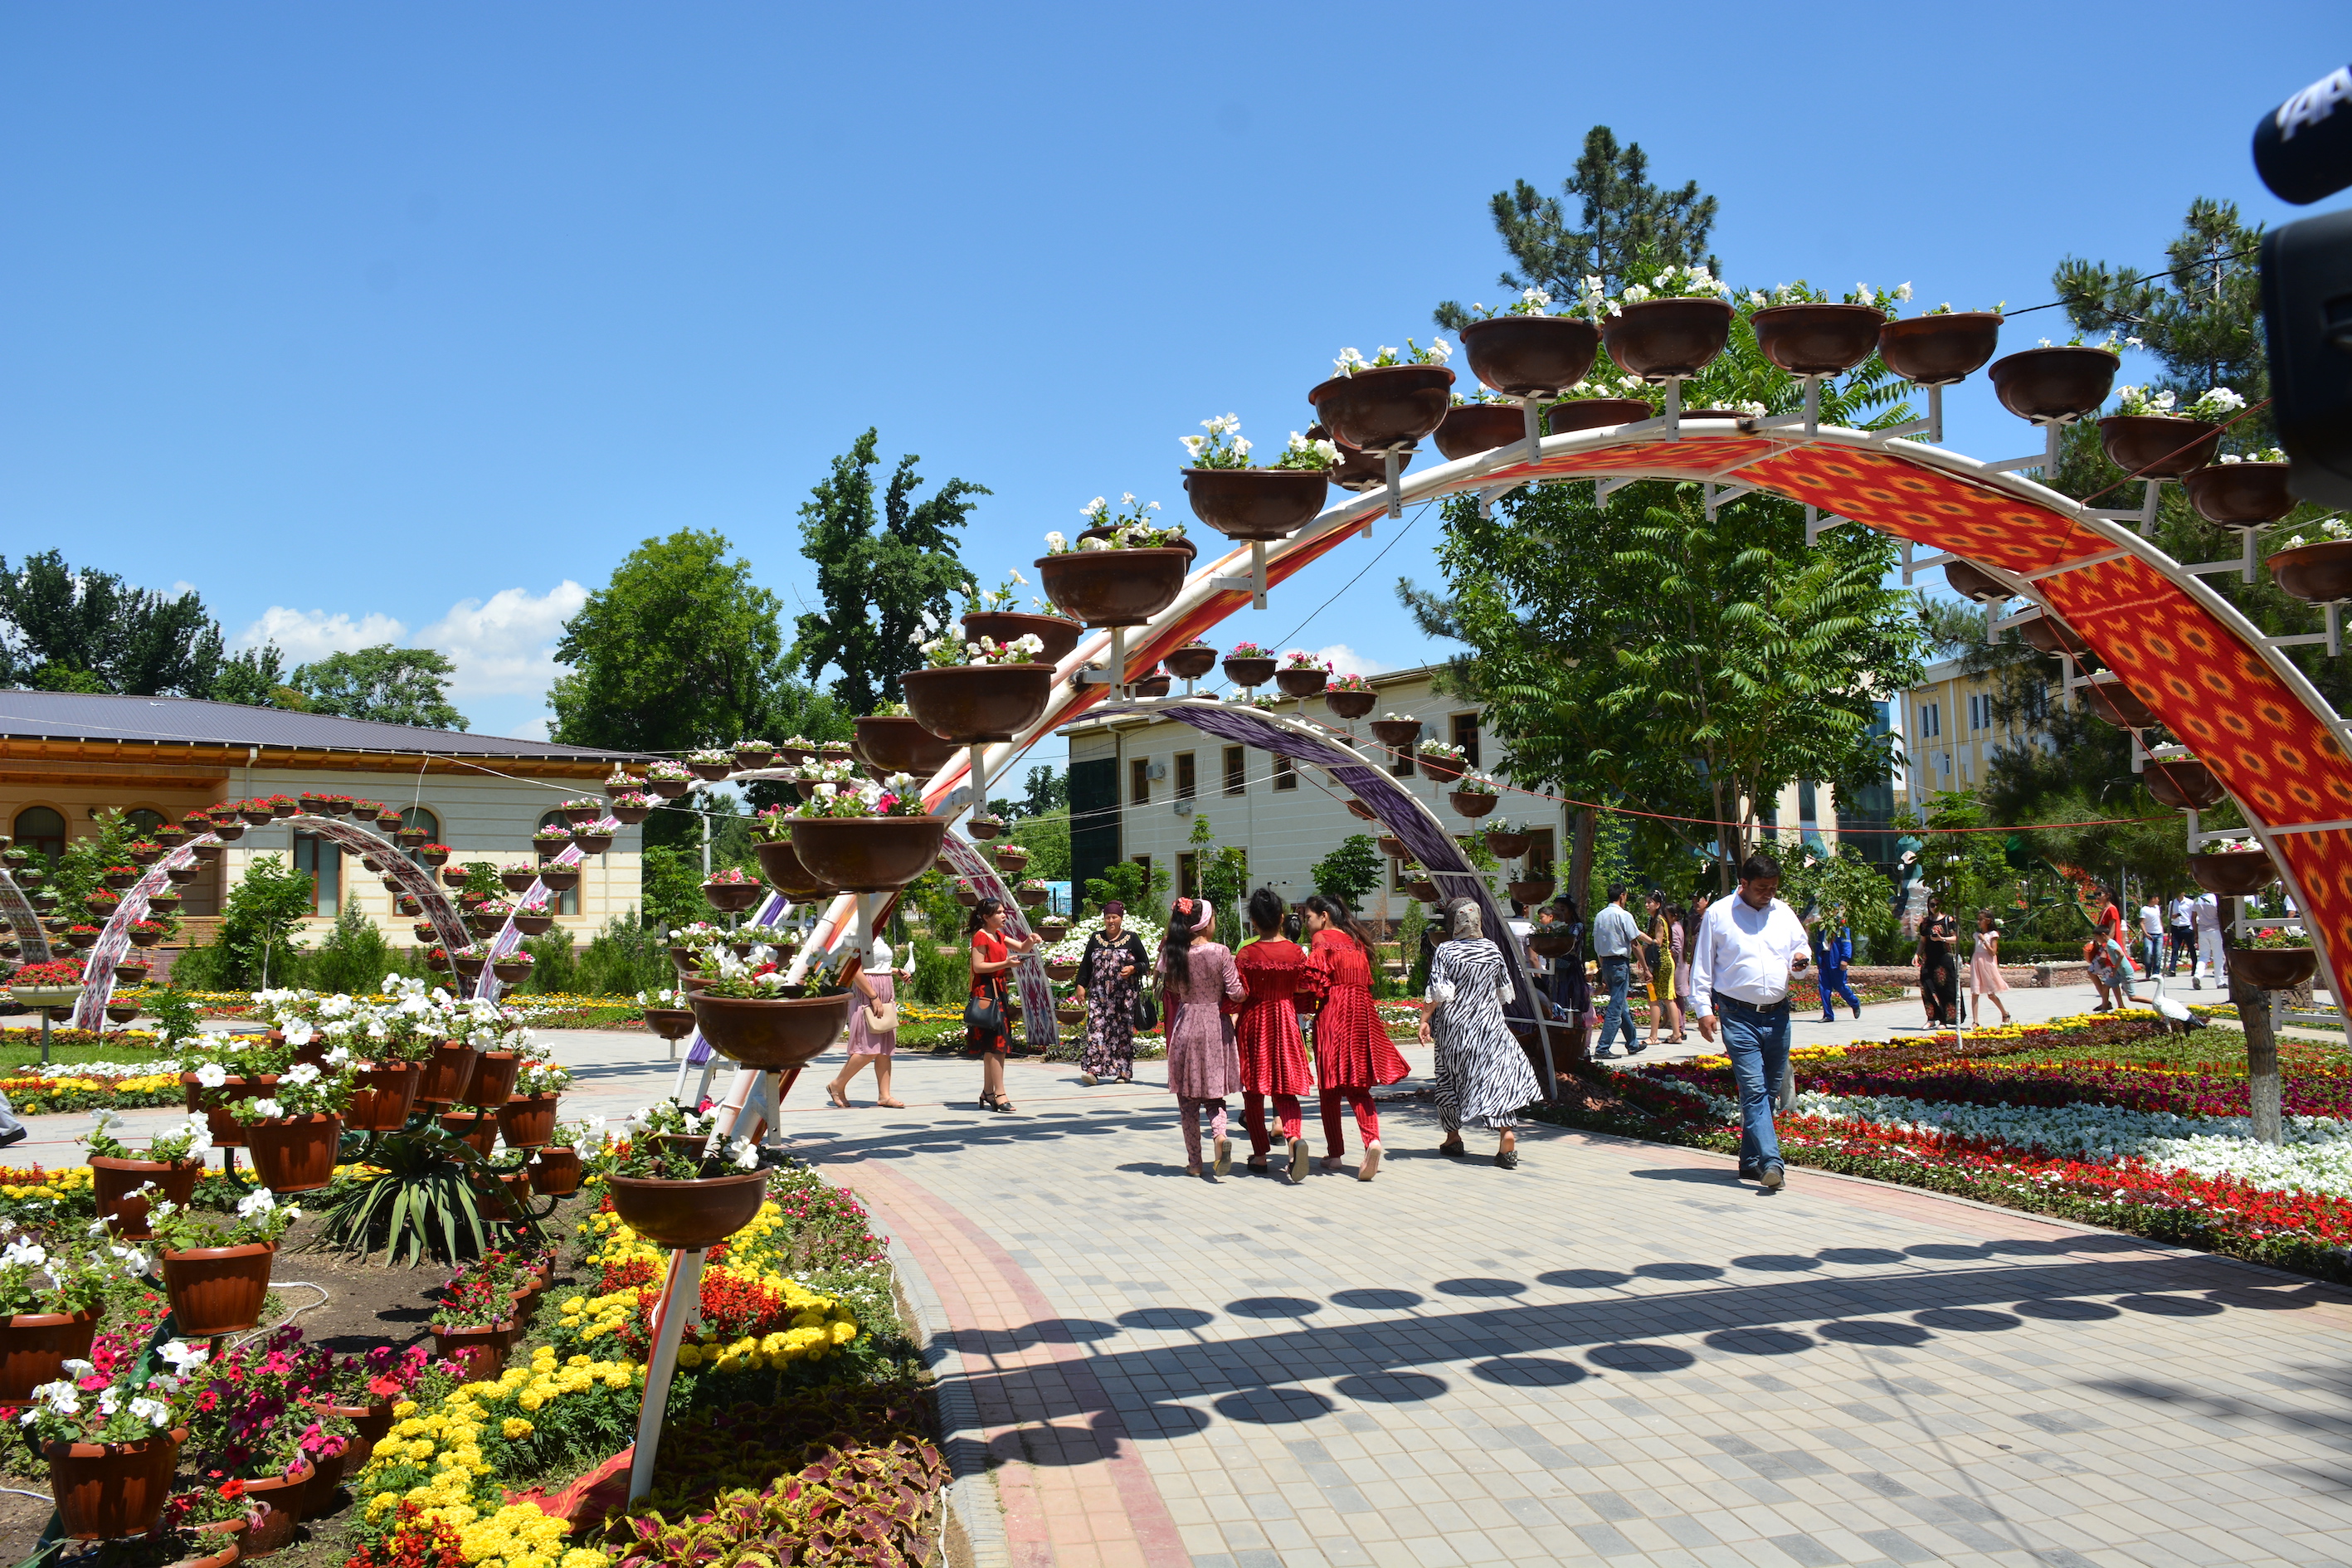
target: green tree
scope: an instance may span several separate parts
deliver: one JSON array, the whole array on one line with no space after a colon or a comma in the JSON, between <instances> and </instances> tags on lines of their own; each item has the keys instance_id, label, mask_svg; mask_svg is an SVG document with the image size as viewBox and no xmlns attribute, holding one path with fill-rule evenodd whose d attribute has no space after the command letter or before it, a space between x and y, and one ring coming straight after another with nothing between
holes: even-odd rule
<instances>
[{"instance_id":1,"label":"green tree","mask_svg":"<svg viewBox=\"0 0 2352 1568\"><path fill-rule=\"evenodd\" d=\"M1014 806L1010 816L1023 817L1039 816L1068 809L1068 793L1066 773L1041 763L1030 768L1024 782L1024 796Z\"/></svg>"},{"instance_id":2,"label":"green tree","mask_svg":"<svg viewBox=\"0 0 2352 1568\"><path fill-rule=\"evenodd\" d=\"M172 595L131 586L116 574L69 566L57 549L28 555L14 569L0 556L0 683L63 690L203 697L209 694L224 654L220 629L193 590Z\"/></svg>"},{"instance_id":3,"label":"green tree","mask_svg":"<svg viewBox=\"0 0 2352 1568\"><path fill-rule=\"evenodd\" d=\"M1317 892L1343 903L1353 911L1363 898L1380 887L1386 865L1373 837L1353 833L1309 869Z\"/></svg>"},{"instance_id":4,"label":"green tree","mask_svg":"<svg viewBox=\"0 0 2352 1568\"><path fill-rule=\"evenodd\" d=\"M1238 946L1243 938L1240 907L1248 891L1249 874L1247 848L1239 846L1220 846L1209 816L1197 813L1187 838L1194 857L1194 878L1199 895L1211 905L1216 919L1217 939L1230 947Z\"/></svg>"},{"instance_id":5,"label":"green tree","mask_svg":"<svg viewBox=\"0 0 2352 1568\"><path fill-rule=\"evenodd\" d=\"M226 984L234 988L285 983L297 951L296 935L303 920L312 912L316 893L312 875L289 867L280 856L268 854L255 857L226 901L216 942L226 960Z\"/></svg>"},{"instance_id":6,"label":"green tree","mask_svg":"<svg viewBox=\"0 0 2352 1568\"><path fill-rule=\"evenodd\" d=\"M2185 404L2217 385L2228 385L2252 405L2269 397L2269 377L2260 322L2260 277L2256 254L2263 228L2244 224L2234 204L2200 196L2192 201L2181 232L2167 247L2168 275L2147 276L2137 268L2067 257L2056 267L2053 281L2075 325L2090 334L2119 330L2137 340L2166 366L2155 388L2174 391ZM2236 425L2232 450L2271 445L2273 426L2265 410Z\"/></svg>"},{"instance_id":7,"label":"green tree","mask_svg":"<svg viewBox=\"0 0 2352 1568\"><path fill-rule=\"evenodd\" d=\"M348 652L339 652L297 668L288 683L305 695L309 710L352 719L461 731L468 728L467 721L447 700L446 691L456 667L446 656L432 648L400 648L387 643Z\"/></svg>"},{"instance_id":8,"label":"green tree","mask_svg":"<svg viewBox=\"0 0 2352 1568\"><path fill-rule=\"evenodd\" d=\"M297 710L308 710L310 700L289 684L282 651L272 642L255 648L225 657L205 695L213 700L253 706L275 707Z\"/></svg>"},{"instance_id":9,"label":"green tree","mask_svg":"<svg viewBox=\"0 0 2352 1568\"><path fill-rule=\"evenodd\" d=\"M1615 293L1637 261L1652 266L1715 264L1705 249L1717 213L1717 198L1701 195L1696 180L1668 191L1650 180L1648 157L1637 142L1620 146L1609 127L1597 125L1587 132L1582 150L1559 197L1543 195L1524 179L1490 197L1490 214L1496 231L1517 267L1498 276L1498 287L1515 292L1534 287L1563 300L1580 293L1585 277L1599 277ZM1473 317L1454 300L1441 301L1433 314L1438 326L1457 331ZM1571 226L1568 214L1571 203L1577 210L1577 226Z\"/></svg>"},{"instance_id":10,"label":"green tree","mask_svg":"<svg viewBox=\"0 0 2352 1568\"><path fill-rule=\"evenodd\" d=\"M308 955L304 969L305 984L322 992L373 993L380 987L386 973L398 966L392 950L374 921L362 911L355 891L347 898L329 935Z\"/></svg>"},{"instance_id":11,"label":"green tree","mask_svg":"<svg viewBox=\"0 0 2352 1568\"><path fill-rule=\"evenodd\" d=\"M1106 866L1104 877L1087 879L1083 892L1088 912L1098 912L1104 904L1115 900L1123 902L1132 912L1150 917L1155 924L1164 918L1164 910L1169 901L1169 873L1156 865L1148 871L1140 863L1126 859Z\"/></svg>"},{"instance_id":12,"label":"green tree","mask_svg":"<svg viewBox=\"0 0 2352 1568\"><path fill-rule=\"evenodd\" d=\"M1047 815L1024 816L1011 827L1011 841L1031 851L1024 875L1052 881L1068 880L1071 873L1070 819L1066 810Z\"/></svg>"},{"instance_id":13,"label":"green tree","mask_svg":"<svg viewBox=\"0 0 2352 1568\"><path fill-rule=\"evenodd\" d=\"M1959 791L1937 792L1928 801L1925 825L1938 831L1927 835L1918 857L1925 886L1937 897L1941 908L1959 918L1964 932L1971 929L1975 911L1989 907L2001 912L2017 904L2025 879L2009 861L2003 834L1972 830L1995 826L1984 802L1971 792Z\"/></svg>"},{"instance_id":14,"label":"green tree","mask_svg":"<svg viewBox=\"0 0 2352 1568\"><path fill-rule=\"evenodd\" d=\"M1890 952L1900 928L1893 906L1894 889L1887 878L1853 846L1846 843L1827 856L1805 852L1783 860L1782 898L1802 916L1822 918L1849 927L1856 942L1857 962L1863 962L1865 942L1883 954Z\"/></svg>"},{"instance_id":15,"label":"green tree","mask_svg":"<svg viewBox=\"0 0 2352 1568\"><path fill-rule=\"evenodd\" d=\"M803 555L815 566L817 591L825 609L799 616L789 662L812 682L829 666L839 671L830 692L852 717L868 714L882 701L899 698L899 677L922 663L917 644L924 628L943 626L950 618L949 595L972 583L960 558L956 536L986 488L951 478L932 496L919 502L913 497L922 484L912 453L901 458L892 474L878 519L875 502L877 430L870 427L833 467L801 509Z\"/></svg>"}]
</instances>

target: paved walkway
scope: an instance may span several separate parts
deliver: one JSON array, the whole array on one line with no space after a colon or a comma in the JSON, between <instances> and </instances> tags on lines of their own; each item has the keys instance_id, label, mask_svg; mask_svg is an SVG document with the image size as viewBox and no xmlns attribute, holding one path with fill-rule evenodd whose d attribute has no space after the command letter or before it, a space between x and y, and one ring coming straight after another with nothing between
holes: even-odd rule
<instances>
[{"instance_id":1,"label":"paved walkway","mask_svg":"<svg viewBox=\"0 0 2352 1568\"><path fill-rule=\"evenodd\" d=\"M975 1110L976 1064L910 1056L898 1067L903 1110L831 1110L805 1082L784 1116L787 1142L863 1195L915 1257L946 1310L1020 1568L1423 1568L1556 1560L1667 1564L2344 1563L2352 1547L2352 1296L2258 1268L1929 1195L1800 1171L1777 1196L1740 1186L1719 1157L1548 1130L1523 1134L1521 1169L1443 1160L1417 1076L1383 1100L1389 1163L1375 1184L1318 1173L1301 1189L1239 1172L1219 1184L1184 1178L1171 1101L1154 1084L1084 1089L1062 1068L1014 1064L1015 1117ZM640 1104L671 1081L659 1043L632 1035L565 1035L549 1042L583 1075L566 1111ZM80 1118L46 1118L11 1157L68 1158Z\"/></svg>"}]
</instances>

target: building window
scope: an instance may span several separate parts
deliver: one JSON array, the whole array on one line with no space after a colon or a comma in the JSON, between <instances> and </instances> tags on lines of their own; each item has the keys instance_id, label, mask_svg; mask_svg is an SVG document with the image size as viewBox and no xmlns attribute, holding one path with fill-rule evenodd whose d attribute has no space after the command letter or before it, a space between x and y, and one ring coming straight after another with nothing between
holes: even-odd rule
<instances>
[{"instance_id":1,"label":"building window","mask_svg":"<svg viewBox=\"0 0 2352 1568\"><path fill-rule=\"evenodd\" d=\"M1412 758L1413 754L1410 750L1394 752L1389 770L1393 777L1402 778L1414 776L1415 767Z\"/></svg>"},{"instance_id":2,"label":"building window","mask_svg":"<svg viewBox=\"0 0 2352 1568\"><path fill-rule=\"evenodd\" d=\"M1144 900L1148 905L1151 899L1150 887L1153 862L1150 855L1146 854L1130 857L1131 861L1141 868L1143 872Z\"/></svg>"},{"instance_id":3,"label":"building window","mask_svg":"<svg viewBox=\"0 0 2352 1568\"><path fill-rule=\"evenodd\" d=\"M1197 854L1193 852L1180 852L1177 857L1176 878L1176 895L1181 897L1197 897Z\"/></svg>"},{"instance_id":4,"label":"building window","mask_svg":"<svg viewBox=\"0 0 2352 1568\"><path fill-rule=\"evenodd\" d=\"M125 820L142 838L152 837L155 830L164 826L167 819L162 814L152 809L141 807L131 809L124 814Z\"/></svg>"},{"instance_id":5,"label":"building window","mask_svg":"<svg viewBox=\"0 0 2352 1568\"><path fill-rule=\"evenodd\" d=\"M1920 735L1924 738L1933 738L1940 735L1940 721L1939 704L1931 702L1921 705L1919 711Z\"/></svg>"},{"instance_id":6,"label":"building window","mask_svg":"<svg viewBox=\"0 0 2352 1568\"><path fill-rule=\"evenodd\" d=\"M1196 784L1195 754L1191 752L1175 754L1175 798L1180 801L1194 800L1197 792Z\"/></svg>"},{"instance_id":7,"label":"building window","mask_svg":"<svg viewBox=\"0 0 2352 1568\"><path fill-rule=\"evenodd\" d=\"M1136 759L1130 761L1130 804L1138 805L1149 805L1150 799L1149 760Z\"/></svg>"},{"instance_id":8,"label":"building window","mask_svg":"<svg viewBox=\"0 0 2352 1568\"><path fill-rule=\"evenodd\" d=\"M1472 769L1482 768L1479 734L1479 716L1476 712L1455 713L1451 716L1451 743L1462 748L1467 766Z\"/></svg>"},{"instance_id":9,"label":"building window","mask_svg":"<svg viewBox=\"0 0 2352 1568\"><path fill-rule=\"evenodd\" d=\"M1272 788L1277 791L1296 790L1297 786L1297 775L1292 760L1286 755L1276 754L1273 758L1272 777Z\"/></svg>"},{"instance_id":10,"label":"building window","mask_svg":"<svg viewBox=\"0 0 2352 1568\"><path fill-rule=\"evenodd\" d=\"M1817 786L1813 781L1804 780L1798 783L1798 817L1801 825L1809 825L1818 822L1818 805Z\"/></svg>"},{"instance_id":11,"label":"building window","mask_svg":"<svg viewBox=\"0 0 2352 1568\"><path fill-rule=\"evenodd\" d=\"M1245 794L1245 768L1246 748L1240 746L1230 746L1223 749L1223 793L1227 795L1240 795Z\"/></svg>"},{"instance_id":12,"label":"building window","mask_svg":"<svg viewBox=\"0 0 2352 1568\"><path fill-rule=\"evenodd\" d=\"M554 912L560 916L576 916L580 911L580 899L578 884L554 896ZM561 810L551 810L543 814L536 826L568 826L568 820Z\"/></svg>"},{"instance_id":13,"label":"building window","mask_svg":"<svg viewBox=\"0 0 2352 1568\"><path fill-rule=\"evenodd\" d=\"M46 806L32 806L20 811L16 816L12 830L16 846L42 854L52 866L63 856L67 840L67 825L61 813Z\"/></svg>"},{"instance_id":14,"label":"building window","mask_svg":"<svg viewBox=\"0 0 2352 1568\"><path fill-rule=\"evenodd\" d=\"M293 836L293 864L296 870L308 874L313 880L313 915L331 917L338 913L341 901L341 847L332 841L313 834L296 832Z\"/></svg>"},{"instance_id":15,"label":"building window","mask_svg":"<svg viewBox=\"0 0 2352 1568\"><path fill-rule=\"evenodd\" d=\"M1555 862L1554 834L1550 828L1532 830L1529 834L1529 847L1525 858L1525 864L1528 871L1539 878L1552 873ZM1580 896L1580 890L1563 890L1567 896Z\"/></svg>"}]
</instances>

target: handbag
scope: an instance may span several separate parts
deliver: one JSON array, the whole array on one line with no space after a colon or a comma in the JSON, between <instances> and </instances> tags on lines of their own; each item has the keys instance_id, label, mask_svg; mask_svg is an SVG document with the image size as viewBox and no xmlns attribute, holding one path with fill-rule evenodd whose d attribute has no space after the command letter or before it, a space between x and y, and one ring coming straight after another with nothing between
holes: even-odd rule
<instances>
[{"instance_id":1,"label":"handbag","mask_svg":"<svg viewBox=\"0 0 2352 1568\"><path fill-rule=\"evenodd\" d=\"M1159 1024L1159 1013L1155 1000L1149 991L1139 991L1132 1012L1133 1028L1148 1031Z\"/></svg>"},{"instance_id":2,"label":"handbag","mask_svg":"<svg viewBox=\"0 0 2352 1568\"><path fill-rule=\"evenodd\" d=\"M1003 1012L992 995L980 995L970 998L964 1012L964 1023L969 1032L982 1037L1002 1036L1004 1031Z\"/></svg>"},{"instance_id":3,"label":"handbag","mask_svg":"<svg viewBox=\"0 0 2352 1568\"><path fill-rule=\"evenodd\" d=\"M899 1021L898 1005L894 1000L869 1005L864 1011L867 1029L874 1034L889 1034L897 1029Z\"/></svg>"}]
</instances>

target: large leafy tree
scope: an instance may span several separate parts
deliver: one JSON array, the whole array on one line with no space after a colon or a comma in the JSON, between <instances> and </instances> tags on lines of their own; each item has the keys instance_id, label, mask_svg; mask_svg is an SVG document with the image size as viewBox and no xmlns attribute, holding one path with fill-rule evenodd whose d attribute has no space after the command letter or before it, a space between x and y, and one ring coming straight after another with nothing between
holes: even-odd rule
<instances>
[{"instance_id":1,"label":"large leafy tree","mask_svg":"<svg viewBox=\"0 0 2352 1568\"><path fill-rule=\"evenodd\" d=\"M431 648L401 648L383 644L349 652L338 652L296 669L289 683L303 695L309 710L348 718L446 730L467 730L468 722L446 696L456 666L445 656Z\"/></svg>"},{"instance_id":2,"label":"large leafy tree","mask_svg":"<svg viewBox=\"0 0 2352 1568\"><path fill-rule=\"evenodd\" d=\"M193 590L173 595L133 586L113 573L70 567L54 548L27 557L14 569L0 557L0 680L51 689L201 697L208 695L224 658L221 631Z\"/></svg>"},{"instance_id":3,"label":"large leafy tree","mask_svg":"<svg viewBox=\"0 0 2352 1568\"><path fill-rule=\"evenodd\" d=\"M1577 295L1586 277L1598 277L1613 294L1637 260L1656 265L1713 263L1705 247L1718 209L1716 197L1702 195L1695 180L1670 191L1650 179L1648 156L1637 142L1620 145L1610 127L1596 125L1586 133L1583 148L1559 196L1546 196L1523 179L1490 198L1491 221L1516 266L1499 274L1498 287L1516 292L1533 287L1562 300ZM1438 325L1455 331L1472 318L1455 300L1439 303L1433 314Z\"/></svg>"},{"instance_id":4,"label":"large leafy tree","mask_svg":"<svg viewBox=\"0 0 2352 1568\"><path fill-rule=\"evenodd\" d=\"M957 536L985 487L953 478L926 500L915 500L922 485L914 454L903 456L891 474L877 516L875 479L877 431L870 427L840 457L801 510L803 553L815 567L817 591L824 608L799 616L789 662L811 681L828 667L838 671L830 691L852 716L868 713L882 700L899 698L899 677L921 664L918 633L949 620L949 595L972 582L959 555Z\"/></svg>"}]
</instances>

